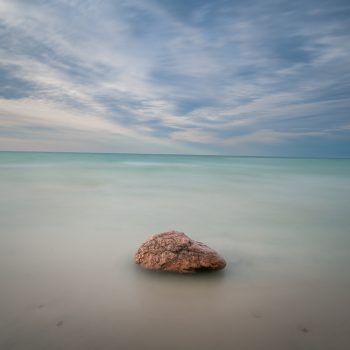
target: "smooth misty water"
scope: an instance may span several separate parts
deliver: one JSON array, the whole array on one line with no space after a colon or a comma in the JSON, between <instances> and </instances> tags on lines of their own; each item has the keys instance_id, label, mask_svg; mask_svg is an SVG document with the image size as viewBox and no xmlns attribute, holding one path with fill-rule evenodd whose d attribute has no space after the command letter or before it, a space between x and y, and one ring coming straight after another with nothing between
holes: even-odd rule
<instances>
[{"instance_id":1,"label":"smooth misty water","mask_svg":"<svg viewBox=\"0 0 350 350\"><path fill-rule=\"evenodd\" d=\"M350 349L350 233L350 160L333 160L181 156L64 154L34 153L0 153L0 349L165 349L218 349L341 350ZM227 259L228 267L220 273L180 276L146 272L133 265L133 254L139 245L151 234L171 229L180 230L218 250Z\"/></svg>"}]
</instances>

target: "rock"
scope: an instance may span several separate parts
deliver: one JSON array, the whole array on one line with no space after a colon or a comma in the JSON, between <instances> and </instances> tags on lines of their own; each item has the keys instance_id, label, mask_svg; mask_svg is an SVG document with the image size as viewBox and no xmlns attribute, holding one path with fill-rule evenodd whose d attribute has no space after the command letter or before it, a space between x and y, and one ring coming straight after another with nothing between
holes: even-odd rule
<instances>
[{"instance_id":1,"label":"rock","mask_svg":"<svg viewBox=\"0 0 350 350\"><path fill-rule=\"evenodd\" d=\"M141 245L135 255L135 262L146 269L164 271L183 273L192 273L202 271L220 270L226 266L225 260L216 252L204 244L191 239L182 232L172 231L154 235Z\"/></svg>"}]
</instances>

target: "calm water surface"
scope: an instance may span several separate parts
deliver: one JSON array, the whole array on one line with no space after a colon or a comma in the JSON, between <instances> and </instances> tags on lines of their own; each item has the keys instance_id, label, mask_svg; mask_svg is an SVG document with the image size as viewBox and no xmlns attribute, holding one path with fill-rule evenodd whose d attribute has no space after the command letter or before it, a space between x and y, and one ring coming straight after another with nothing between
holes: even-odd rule
<instances>
[{"instance_id":1,"label":"calm water surface","mask_svg":"<svg viewBox=\"0 0 350 350\"><path fill-rule=\"evenodd\" d=\"M62 154L38 153L2 153L0 160L0 349L30 350L35 349L201 349L269 350L274 349L341 350L350 349L350 160L319 159L246 158L199 156ZM184 231L194 239L204 242L221 253L229 264L223 272L191 276L168 275L146 272L133 265L133 253L149 235L173 229Z\"/></svg>"}]
</instances>

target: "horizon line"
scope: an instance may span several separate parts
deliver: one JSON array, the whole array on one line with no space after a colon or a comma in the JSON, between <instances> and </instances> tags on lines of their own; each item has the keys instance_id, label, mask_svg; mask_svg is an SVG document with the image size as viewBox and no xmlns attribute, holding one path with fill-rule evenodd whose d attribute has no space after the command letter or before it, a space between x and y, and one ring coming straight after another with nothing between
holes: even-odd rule
<instances>
[{"instance_id":1,"label":"horizon line","mask_svg":"<svg viewBox=\"0 0 350 350\"><path fill-rule=\"evenodd\" d=\"M293 156L259 155L249 155L217 154L192 154L170 153L148 153L126 152L105 152L73 151L44 151L22 150L0 150L0 153L31 153L64 154L81 154L104 155L125 155L160 156L167 156L200 157L220 157L243 158L261 158L302 159L324 159L349 160L350 156L332 156L334 157L326 156Z\"/></svg>"}]
</instances>

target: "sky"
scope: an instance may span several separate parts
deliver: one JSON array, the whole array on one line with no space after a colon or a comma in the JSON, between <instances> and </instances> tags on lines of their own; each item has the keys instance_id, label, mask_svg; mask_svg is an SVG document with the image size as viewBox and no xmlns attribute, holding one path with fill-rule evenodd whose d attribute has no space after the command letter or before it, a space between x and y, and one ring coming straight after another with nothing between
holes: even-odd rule
<instances>
[{"instance_id":1,"label":"sky","mask_svg":"<svg viewBox=\"0 0 350 350\"><path fill-rule=\"evenodd\" d=\"M334 0L283 1L271 0L250 1L198 0L0 0L0 150L150 153L219 154L269 156L295 156L350 157L350 2Z\"/></svg>"}]
</instances>

